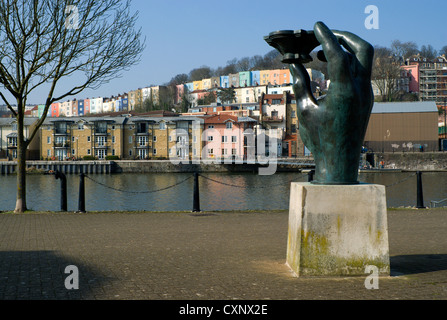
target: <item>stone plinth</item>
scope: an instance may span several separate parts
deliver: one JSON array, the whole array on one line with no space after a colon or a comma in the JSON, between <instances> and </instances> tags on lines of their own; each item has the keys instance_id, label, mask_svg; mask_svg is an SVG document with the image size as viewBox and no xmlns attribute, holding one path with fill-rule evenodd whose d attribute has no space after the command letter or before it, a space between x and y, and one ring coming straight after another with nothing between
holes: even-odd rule
<instances>
[{"instance_id":1,"label":"stone plinth","mask_svg":"<svg viewBox=\"0 0 447 320\"><path fill-rule=\"evenodd\" d=\"M389 250L387 220L387 213L385 187L381 185L370 184L348 185L316 185L309 183L292 183L291 187L287 257L287 263L297 276L328 276L365 275L365 266L372 265L377 267L380 275L389 275Z\"/></svg>"}]
</instances>

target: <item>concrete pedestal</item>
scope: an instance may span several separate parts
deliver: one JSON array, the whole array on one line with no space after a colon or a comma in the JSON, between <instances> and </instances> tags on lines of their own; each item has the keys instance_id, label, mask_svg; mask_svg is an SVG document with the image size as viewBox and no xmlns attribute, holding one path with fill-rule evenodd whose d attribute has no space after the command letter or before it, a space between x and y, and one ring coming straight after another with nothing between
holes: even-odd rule
<instances>
[{"instance_id":1,"label":"concrete pedestal","mask_svg":"<svg viewBox=\"0 0 447 320\"><path fill-rule=\"evenodd\" d=\"M350 185L316 185L309 183L292 183L291 187L287 257L287 263L297 276L326 276L365 275L366 266L371 265L377 267L380 275L390 275L386 198L385 187L381 185L368 184Z\"/></svg>"}]
</instances>

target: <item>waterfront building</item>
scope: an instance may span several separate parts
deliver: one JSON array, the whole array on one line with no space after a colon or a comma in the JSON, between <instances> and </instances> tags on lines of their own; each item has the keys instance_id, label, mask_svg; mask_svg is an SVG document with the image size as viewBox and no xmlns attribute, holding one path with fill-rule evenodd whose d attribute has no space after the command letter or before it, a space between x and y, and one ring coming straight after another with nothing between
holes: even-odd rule
<instances>
[{"instance_id":1,"label":"waterfront building","mask_svg":"<svg viewBox=\"0 0 447 320\"><path fill-rule=\"evenodd\" d=\"M237 116L222 114L215 114L217 115L204 116L204 129L202 140L204 140L205 145L202 151L202 159L211 159L219 161L227 159L237 159L242 160L246 154L246 150L243 143L247 141L244 138L244 130L247 130L253 126L256 121L240 122Z\"/></svg>"},{"instance_id":2,"label":"waterfront building","mask_svg":"<svg viewBox=\"0 0 447 320\"><path fill-rule=\"evenodd\" d=\"M17 118L0 118L0 159L12 161L17 159L17 140L18 136L17 131ZM35 137L28 147L26 154L26 158L29 160L39 160L39 143L40 137L37 133ZM25 138L29 138L29 136L34 127L35 124L38 119L37 117L24 117L24 132Z\"/></svg>"},{"instance_id":3,"label":"waterfront building","mask_svg":"<svg viewBox=\"0 0 447 320\"><path fill-rule=\"evenodd\" d=\"M400 152L439 151L438 122L438 110L435 101L418 101L416 102L403 102L381 103L375 103L372 111L365 138L365 145L371 152Z\"/></svg>"},{"instance_id":4,"label":"waterfront building","mask_svg":"<svg viewBox=\"0 0 447 320\"><path fill-rule=\"evenodd\" d=\"M56 160L81 159L85 157L90 157L100 159L105 159L108 155L113 156L122 157L122 148L123 126L127 118L123 117L116 117L112 118L106 117L73 117L69 118L47 119L40 129L41 142L40 149L41 158L48 160Z\"/></svg>"}]
</instances>

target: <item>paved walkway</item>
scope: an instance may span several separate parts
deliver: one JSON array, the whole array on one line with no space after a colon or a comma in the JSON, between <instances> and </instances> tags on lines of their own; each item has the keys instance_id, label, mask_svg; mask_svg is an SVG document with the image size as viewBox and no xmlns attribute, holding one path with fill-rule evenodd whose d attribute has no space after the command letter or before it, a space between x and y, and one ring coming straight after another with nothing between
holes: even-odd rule
<instances>
[{"instance_id":1,"label":"paved walkway","mask_svg":"<svg viewBox=\"0 0 447 320\"><path fill-rule=\"evenodd\" d=\"M367 290L364 285L365 278L294 278L285 263L288 222L288 212L230 213L193 214L189 213L90 213L84 214L64 213L0 214L0 299L73 299L216 300L239 299L248 300L271 299L277 300L306 299L416 299L447 300L447 210L390 210L389 215L389 235L392 277L380 278L378 290ZM65 288L65 280L71 275L64 273L66 266L75 265L79 272L79 289L70 291Z\"/></svg>"}]
</instances>

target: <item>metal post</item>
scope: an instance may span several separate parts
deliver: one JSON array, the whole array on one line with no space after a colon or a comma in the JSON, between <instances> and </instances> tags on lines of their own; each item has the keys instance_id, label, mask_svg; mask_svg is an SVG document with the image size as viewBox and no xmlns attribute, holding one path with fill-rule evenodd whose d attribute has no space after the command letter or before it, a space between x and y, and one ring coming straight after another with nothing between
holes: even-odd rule
<instances>
[{"instance_id":1,"label":"metal post","mask_svg":"<svg viewBox=\"0 0 447 320\"><path fill-rule=\"evenodd\" d=\"M61 180L61 211L67 211L67 188L66 175L59 171L56 171L55 176L56 180L59 179Z\"/></svg>"},{"instance_id":2,"label":"metal post","mask_svg":"<svg viewBox=\"0 0 447 320\"><path fill-rule=\"evenodd\" d=\"M313 181L313 177L315 172L315 170L310 170L308 173L308 182L312 182Z\"/></svg>"},{"instance_id":3,"label":"metal post","mask_svg":"<svg viewBox=\"0 0 447 320\"><path fill-rule=\"evenodd\" d=\"M422 173L419 171L417 171L417 209L425 209L423 197L422 177Z\"/></svg>"},{"instance_id":4,"label":"metal post","mask_svg":"<svg viewBox=\"0 0 447 320\"><path fill-rule=\"evenodd\" d=\"M81 173L80 176L79 196L78 207L78 213L85 213L85 185L84 180L85 182L85 177L84 173Z\"/></svg>"},{"instance_id":5,"label":"metal post","mask_svg":"<svg viewBox=\"0 0 447 320\"><path fill-rule=\"evenodd\" d=\"M199 183L198 179L199 175L196 171L196 173L194 173L194 186L193 205L193 212L198 212L202 211L200 209L199 188Z\"/></svg>"}]
</instances>

